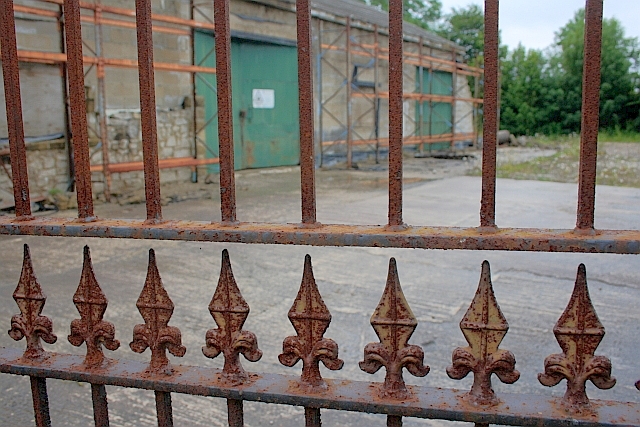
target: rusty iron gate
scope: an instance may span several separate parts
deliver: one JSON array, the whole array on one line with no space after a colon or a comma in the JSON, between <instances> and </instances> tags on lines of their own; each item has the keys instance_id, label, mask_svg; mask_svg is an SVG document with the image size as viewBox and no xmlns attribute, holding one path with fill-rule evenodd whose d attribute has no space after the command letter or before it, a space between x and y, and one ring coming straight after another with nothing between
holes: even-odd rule
<instances>
[{"instance_id":1,"label":"rusty iron gate","mask_svg":"<svg viewBox=\"0 0 640 427\"><path fill-rule=\"evenodd\" d=\"M310 258L306 257L302 285L288 315L298 335L285 338L280 363L291 367L302 359L302 376L246 373L239 362L240 354L253 363L261 358L255 334L241 329L250 311L234 280L228 253L224 250L219 283L208 309L219 327L206 332L203 354L208 358L224 355L224 369L171 365L166 352L180 358L185 352L179 328L168 325L174 306L161 283L152 249L145 284L136 304L145 322L134 327L131 349L139 353L151 348L150 364L105 358L102 347L113 350L119 347L113 324L102 319L108 302L94 277L88 246L85 250L83 273L73 300L81 316L72 322L69 340L75 346L86 344L86 357L46 352L40 342L55 343L51 320L41 314L46 299L33 271L29 251L26 245L22 274L13 296L21 311L11 319L11 338L27 340L26 350L0 348L0 372L30 376L36 426L50 426L46 378L90 382L96 427L109 425L106 385L155 390L158 425L172 426L171 392L226 398L229 426L243 426L243 400L303 406L307 426L320 426L320 408L387 414L387 426L402 426L402 417L433 418L489 424L524 425L640 425L640 403L589 400L584 389L588 380L603 390L614 386L609 358L593 354L605 333L589 298L584 264L579 266L574 292L553 331L563 352L548 356L538 381L549 387L566 379L567 391L563 398L523 394L496 395L490 386L493 373L506 384L519 380L513 353L498 348L509 327L493 294L488 263L484 262L478 290L460 325L469 346L455 349L447 374L457 380L473 372L474 380L470 392L404 385L403 368L418 377L429 374L421 347L407 343L417 324L400 287L394 258L390 262L387 286L370 321L380 341L366 345L360 368L369 374L386 368L384 383L324 380L319 373L320 362L333 371L343 367L336 342L323 336L332 318L315 285ZM314 174L314 129L309 0L296 0L299 86L302 218L300 224L243 223L236 218L231 102L229 0L214 0L219 117L221 222L167 221L162 220L156 129L151 0L135 0L147 218L143 221L104 219L94 216L88 152L79 0L64 0L68 74L78 206L78 219L33 217L31 213L23 130L17 50L12 0L0 0L2 61L16 216L0 218L0 233L7 235L65 236L304 245L640 254L640 231L594 229L595 180L598 124L601 34L603 0L587 0L581 146L576 229L564 230L498 228L495 222L496 134L498 127L498 0L485 0L485 97L480 225L473 228L408 226L402 220L403 27L401 0L390 0L389 27L390 97L389 206L388 225L325 225L317 222Z\"/></svg>"}]
</instances>

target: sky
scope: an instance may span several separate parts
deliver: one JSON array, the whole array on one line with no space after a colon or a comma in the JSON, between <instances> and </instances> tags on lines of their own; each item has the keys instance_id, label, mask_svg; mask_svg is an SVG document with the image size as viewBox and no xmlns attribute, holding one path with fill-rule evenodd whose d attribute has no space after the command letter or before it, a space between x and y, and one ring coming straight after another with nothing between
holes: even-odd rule
<instances>
[{"instance_id":1,"label":"sky","mask_svg":"<svg viewBox=\"0 0 640 427\"><path fill-rule=\"evenodd\" d=\"M502 42L512 48L521 43L527 48L543 49L551 45L554 40L554 33L567 23L574 15L575 11L585 5L585 0L501 0L500 5L500 23ZM640 39L640 0L604 0L604 16L608 18L615 17L622 23L627 37L636 37ZM485 2L481 0L441 0L444 14L450 13L452 7L460 8L472 3L479 4L482 8Z\"/></svg>"}]
</instances>

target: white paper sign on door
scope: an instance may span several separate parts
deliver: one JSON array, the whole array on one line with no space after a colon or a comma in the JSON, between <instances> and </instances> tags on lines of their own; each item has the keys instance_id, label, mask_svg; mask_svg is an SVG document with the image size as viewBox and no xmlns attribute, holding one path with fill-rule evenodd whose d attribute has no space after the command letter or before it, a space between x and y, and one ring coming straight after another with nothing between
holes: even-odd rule
<instances>
[{"instance_id":1,"label":"white paper sign on door","mask_svg":"<svg viewBox=\"0 0 640 427\"><path fill-rule=\"evenodd\" d=\"M252 100L253 108L258 109L273 109L275 106L275 91L272 89L252 89Z\"/></svg>"}]
</instances>

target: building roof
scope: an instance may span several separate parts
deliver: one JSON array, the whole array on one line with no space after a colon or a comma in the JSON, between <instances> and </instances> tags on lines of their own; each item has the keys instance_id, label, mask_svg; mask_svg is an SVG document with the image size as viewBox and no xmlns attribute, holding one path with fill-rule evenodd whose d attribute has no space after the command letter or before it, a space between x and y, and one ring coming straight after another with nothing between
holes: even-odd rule
<instances>
[{"instance_id":1,"label":"building roof","mask_svg":"<svg viewBox=\"0 0 640 427\"><path fill-rule=\"evenodd\" d=\"M312 8L315 11L319 11L339 17L350 17L365 23L378 25L379 28L388 28L388 13L373 6L369 6L358 0L311 0ZM445 50L464 50L459 45L424 29L418 26L405 21L403 27L405 36L409 36L417 38L421 37L426 43L435 47L441 46Z\"/></svg>"}]
</instances>

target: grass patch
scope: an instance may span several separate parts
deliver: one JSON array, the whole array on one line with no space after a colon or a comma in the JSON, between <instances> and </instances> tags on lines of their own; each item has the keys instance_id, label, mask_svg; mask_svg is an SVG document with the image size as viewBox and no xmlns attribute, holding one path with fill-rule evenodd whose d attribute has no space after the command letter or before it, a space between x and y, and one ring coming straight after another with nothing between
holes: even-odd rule
<instances>
[{"instance_id":1,"label":"grass patch","mask_svg":"<svg viewBox=\"0 0 640 427\"><path fill-rule=\"evenodd\" d=\"M640 143L640 133L635 132L623 131L618 129L614 131L605 131L599 133L598 140L602 142L617 142L636 143Z\"/></svg>"},{"instance_id":2,"label":"grass patch","mask_svg":"<svg viewBox=\"0 0 640 427\"><path fill-rule=\"evenodd\" d=\"M557 152L551 156L539 157L532 160L520 162L498 162L496 173L498 178L547 181L570 183L577 183L579 171L580 144L577 136L560 138L540 138L537 147L556 148ZM640 157L624 151L605 149L603 143L598 149L598 164L596 178L596 184L640 188ZM475 168L468 173L475 176L482 174L480 168ZM629 140L623 142L633 142Z\"/></svg>"}]
</instances>

